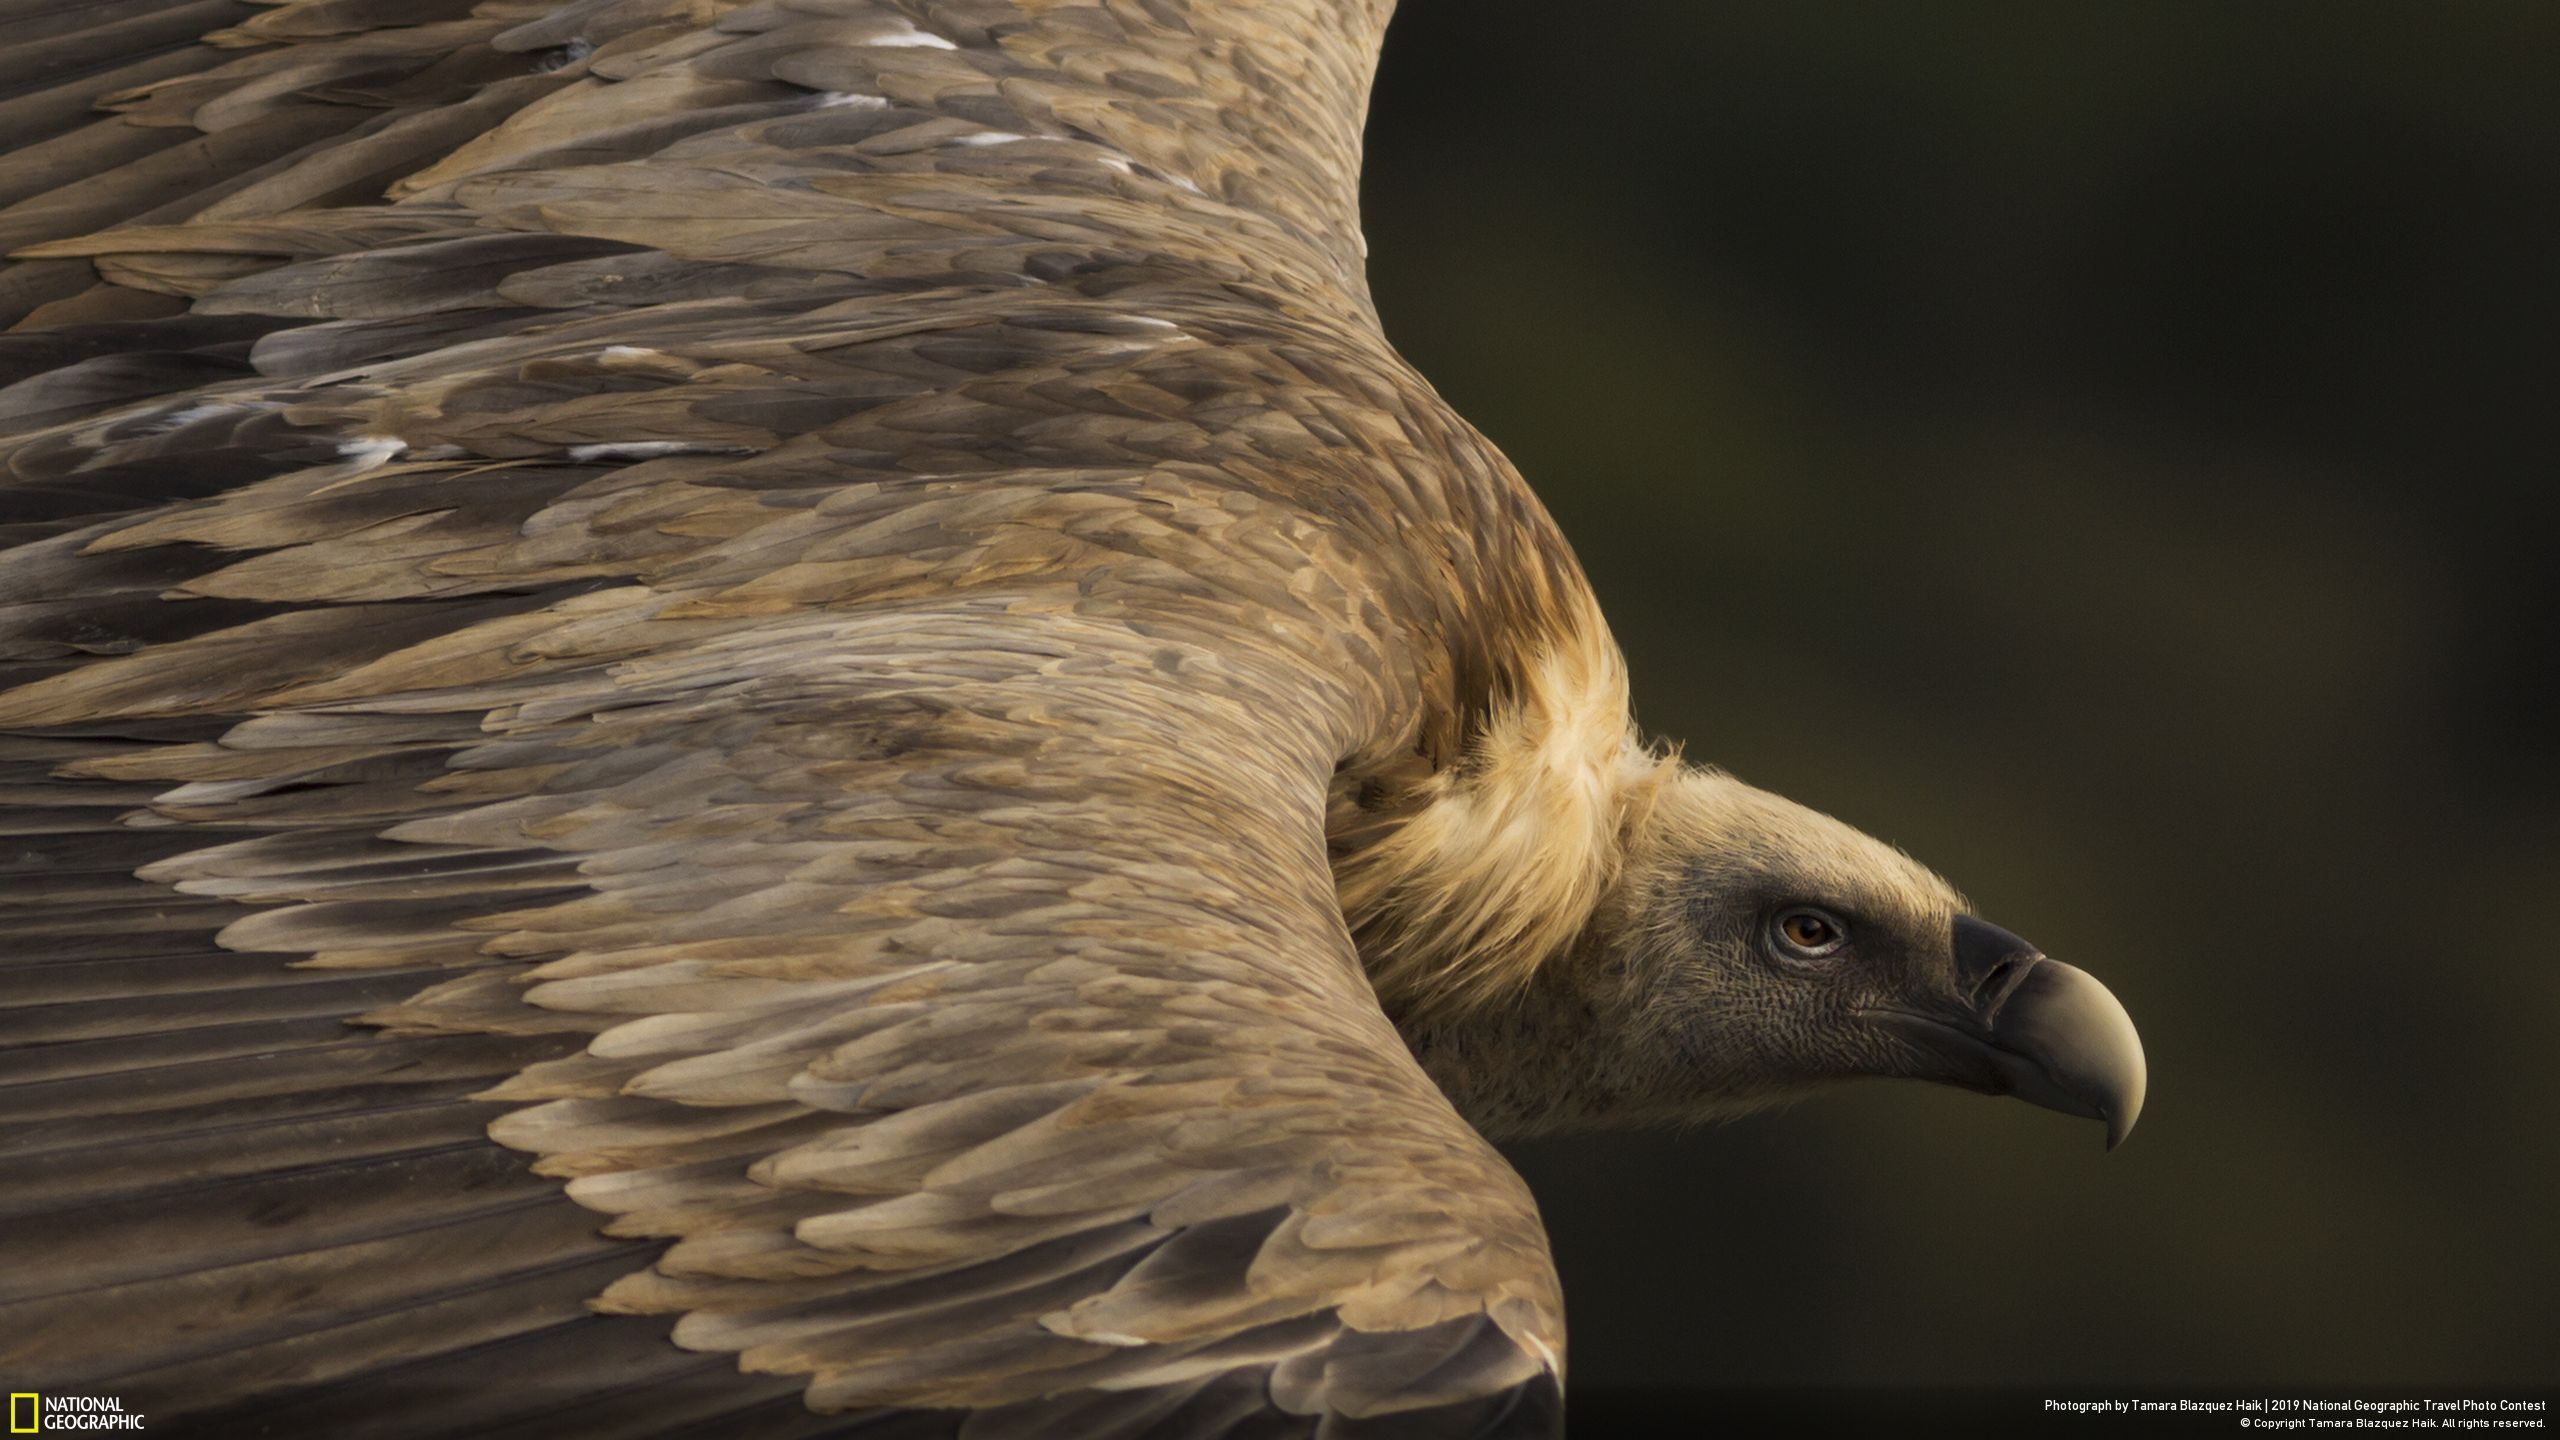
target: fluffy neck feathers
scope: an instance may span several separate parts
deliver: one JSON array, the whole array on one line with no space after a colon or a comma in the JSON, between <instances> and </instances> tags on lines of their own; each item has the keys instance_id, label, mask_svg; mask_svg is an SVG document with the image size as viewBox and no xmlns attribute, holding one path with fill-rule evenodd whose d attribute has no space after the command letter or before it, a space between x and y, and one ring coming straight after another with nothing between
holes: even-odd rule
<instances>
[{"instance_id":1,"label":"fluffy neck feathers","mask_svg":"<svg viewBox=\"0 0 2560 1440\"><path fill-rule=\"evenodd\" d=\"M1515 699L1495 710L1460 766L1431 775L1405 798L1406 816L1393 830L1336 863L1337 887L1364 963L1386 1009L1402 1019L1467 1011L1520 992L1544 963L1571 944L1620 870L1628 836L1676 765L1640 744L1631 728L1624 663L1604 630L1594 625L1583 638L1550 650L1527 667Z\"/></svg>"}]
</instances>

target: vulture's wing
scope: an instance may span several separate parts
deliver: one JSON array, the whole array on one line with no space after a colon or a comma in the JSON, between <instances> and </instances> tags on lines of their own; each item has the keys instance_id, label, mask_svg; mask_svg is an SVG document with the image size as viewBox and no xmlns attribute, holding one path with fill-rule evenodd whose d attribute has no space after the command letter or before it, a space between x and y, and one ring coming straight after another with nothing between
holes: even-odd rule
<instances>
[{"instance_id":1,"label":"vulture's wing","mask_svg":"<svg viewBox=\"0 0 2560 1440\"><path fill-rule=\"evenodd\" d=\"M0 493L0 975L0 1370L15 1386L123 1394L130 1410L217 1410L269 1434L807 1434L1124 1435L1545 1433L1555 1414L1559 1300L1530 1196L1418 1071L1362 978L1326 864L1327 788L1344 757L1446 744L1470 607L1534 602L1450 581L1503 471L1377 339L1357 277L1355 134L1382 13L1356 3L727 0L100 0L0 10L1 235L23 258L0 279L7 471Z\"/></svg>"}]
</instances>

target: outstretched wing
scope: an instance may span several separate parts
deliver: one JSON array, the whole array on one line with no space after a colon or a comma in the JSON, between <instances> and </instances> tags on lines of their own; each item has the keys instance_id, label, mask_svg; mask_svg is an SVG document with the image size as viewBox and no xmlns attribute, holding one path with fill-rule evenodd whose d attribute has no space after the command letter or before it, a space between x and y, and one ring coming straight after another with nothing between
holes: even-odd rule
<instances>
[{"instance_id":1,"label":"outstretched wing","mask_svg":"<svg viewBox=\"0 0 2560 1440\"><path fill-rule=\"evenodd\" d=\"M0 229L24 258L3 277L0 513L0 905L10 939L0 1000L0 1369L279 1433L875 1433L1180 1435L1541 1433L1555 1422L1559 1302L1530 1197L1424 1078L1377 1007L1345 930L1324 851L1327 792L1348 760L1446 750L1491 662L1462 642L1573 583L1495 458L1376 339L1358 277L1353 155L1379 13L1354 5L659 0L305 1L256 9L213 0L14 17Z\"/></svg>"}]
</instances>

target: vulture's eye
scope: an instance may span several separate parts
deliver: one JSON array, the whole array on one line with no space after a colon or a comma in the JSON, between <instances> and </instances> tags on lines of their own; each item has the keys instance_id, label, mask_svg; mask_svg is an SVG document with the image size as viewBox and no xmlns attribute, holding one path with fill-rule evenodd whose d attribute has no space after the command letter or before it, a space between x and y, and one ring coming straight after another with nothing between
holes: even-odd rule
<instances>
[{"instance_id":1,"label":"vulture's eye","mask_svg":"<svg viewBox=\"0 0 2560 1440\"><path fill-rule=\"evenodd\" d=\"M1772 934L1781 952L1793 958L1812 959L1827 956L1841 948L1847 937L1844 923L1823 910L1808 906L1797 906L1778 912L1772 923Z\"/></svg>"}]
</instances>

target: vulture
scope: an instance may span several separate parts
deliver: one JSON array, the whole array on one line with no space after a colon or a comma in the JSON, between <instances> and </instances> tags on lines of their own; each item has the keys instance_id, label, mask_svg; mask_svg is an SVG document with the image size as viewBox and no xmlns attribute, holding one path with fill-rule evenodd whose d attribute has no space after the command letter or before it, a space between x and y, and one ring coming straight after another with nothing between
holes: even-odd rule
<instances>
[{"instance_id":1,"label":"vulture","mask_svg":"<svg viewBox=\"0 0 2560 1440\"><path fill-rule=\"evenodd\" d=\"M111 1397L157 1432L285 1436L1444 1437L1559 1434L1566 1357L1560 1287L1532 1198L1492 1140L1719 1116L1856 1076L1917 1077L2132 1126L2146 1082L2136 1033L2106 988L1988 921L1901 851L1638 735L1620 655L1568 545L1523 480L1386 343L1364 280L1357 161L1384 0L0 0L0 455L0 1373L14 1390Z\"/></svg>"}]
</instances>

